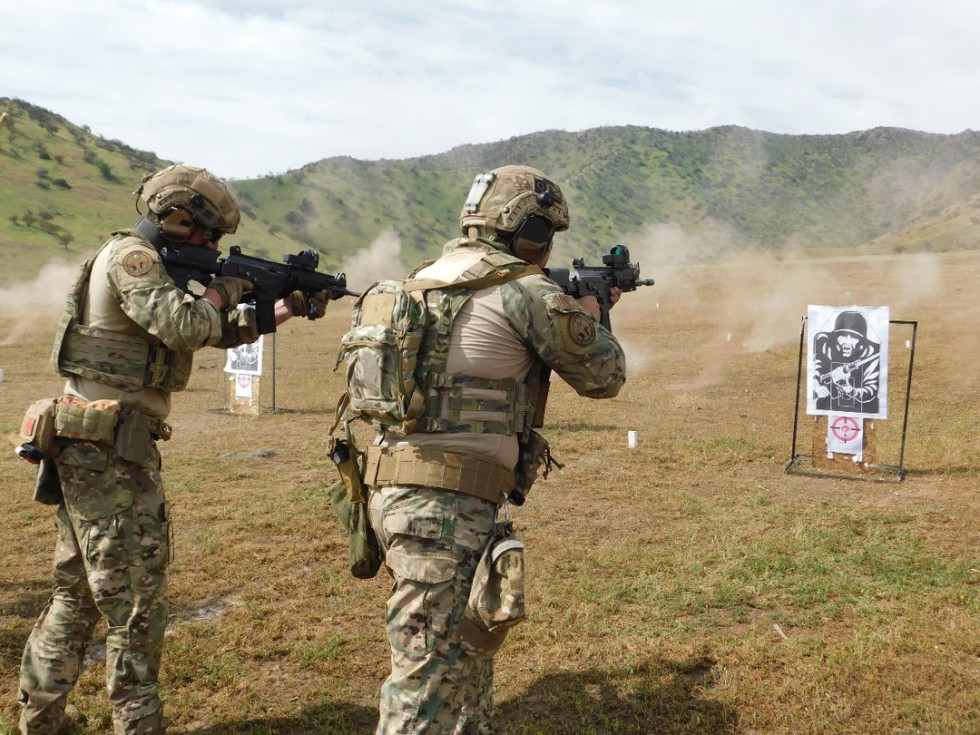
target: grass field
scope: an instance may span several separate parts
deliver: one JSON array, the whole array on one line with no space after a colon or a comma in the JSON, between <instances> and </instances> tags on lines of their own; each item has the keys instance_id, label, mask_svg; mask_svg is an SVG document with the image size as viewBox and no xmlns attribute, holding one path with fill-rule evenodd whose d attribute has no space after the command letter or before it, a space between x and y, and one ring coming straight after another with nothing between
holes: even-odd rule
<instances>
[{"instance_id":1,"label":"grass field","mask_svg":"<svg viewBox=\"0 0 980 735\"><path fill-rule=\"evenodd\" d=\"M800 260L753 257L730 264L661 268L650 254L640 260L658 285L623 297L611 319L631 358L628 382L617 399L592 403L555 384L545 431L565 468L536 485L526 505L511 512L527 548L529 620L514 630L495 662L499 733L737 733L957 735L980 732L980 445L979 251L953 254ZM276 411L242 417L223 412L223 352L200 353L189 390L174 397L174 440L162 446L168 495L174 507L176 557L169 576L172 613L162 672L163 694L174 734L371 733L389 657L382 624L389 579L356 580L346 571L346 543L323 495L335 474L323 450L341 380L333 370L337 342L349 318L349 302L339 302L322 322L286 323L276 338ZM801 318L808 304L890 306L892 319L918 321L903 482L875 482L785 474L791 450ZM0 461L0 733L15 732L18 665L24 641L49 592L54 535L52 509L31 502L32 469L5 450ZM61 384L46 365L54 326L48 316L23 318L7 307L0 314L0 431L14 433L30 400L58 394ZM71 701L80 710L80 734L104 733L111 727L98 640ZM907 347L896 333L891 362L895 395L888 420L879 422L878 461L898 462ZM799 431L808 451L813 419L802 416ZM267 367L262 396L270 403L272 380ZM627 431L638 431L639 447L627 447Z\"/></svg>"}]
</instances>

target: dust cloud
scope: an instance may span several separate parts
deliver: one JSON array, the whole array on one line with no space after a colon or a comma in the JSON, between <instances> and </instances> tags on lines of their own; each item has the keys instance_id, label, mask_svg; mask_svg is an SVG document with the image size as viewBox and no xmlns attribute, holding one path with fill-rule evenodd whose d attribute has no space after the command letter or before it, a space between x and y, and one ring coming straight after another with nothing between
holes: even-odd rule
<instances>
[{"instance_id":1,"label":"dust cloud","mask_svg":"<svg viewBox=\"0 0 980 735\"><path fill-rule=\"evenodd\" d=\"M0 290L0 314L6 322L12 322L11 331L0 340L0 346L9 346L17 344L24 336L42 330L49 330L53 333L64 307L66 295L78 269L78 264L66 261L53 261L44 265L34 280L23 282L18 282Z\"/></svg>"},{"instance_id":2,"label":"dust cloud","mask_svg":"<svg viewBox=\"0 0 980 735\"><path fill-rule=\"evenodd\" d=\"M407 270L401 260L401 240L392 228L380 234L371 245L343 261L342 267L347 275L349 288L360 293L377 280L392 279L399 279L407 276Z\"/></svg>"},{"instance_id":3,"label":"dust cloud","mask_svg":"<svg viewBox=\"0 0 980 735\"><path fill-rule=\"evenodd\" d=\"M777 252L740 248L726 227L711 223L693 232L675 224L648 226L630 247L632 261L641 264L641 276L656 278L656 299L646 292L626 294L622 304L642 298L646 309L653 301L671 322L663 338L682 330L689 347L691 383L686 388L720 383L730 365L742 355L779 349L799 342L803 319L810 304L838 306L889 306L892 319L914 319L916 310L941 299L946 288L941 257L930 253L894 255L862 255L859 249L852 255L817 259L790 244ZM629 365L636 372L653 369L657 358L625 343Z\"/></svg>"}]
</instances>

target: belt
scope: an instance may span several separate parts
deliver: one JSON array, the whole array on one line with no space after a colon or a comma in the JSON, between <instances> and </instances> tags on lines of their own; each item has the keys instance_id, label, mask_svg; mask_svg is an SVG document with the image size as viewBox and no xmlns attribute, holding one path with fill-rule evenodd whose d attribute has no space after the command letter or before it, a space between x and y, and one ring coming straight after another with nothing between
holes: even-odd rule
<instances>
[{"instance_id":1,"label":"belt","mask_svg":"<svg viewBox=\"0 0 980 735\"><path fill-rule=\"evenodd\" d=\"M515 478L513 470L471 453L446 451L429 447L382 447L371 445L367 450L364 482L368 485L375 487L410 485L437 488L459 492L498 504L505 502L508 494L515 486Z\"/></svg>"},{"instance_id":2,"label":"belt","mask_svg":"<svg viewBox=\"0 0 980 735\"><path fill-rule=\"evenodd\" d=\"M129 415L138 412L120 408L118 401L106 400L89 402L69 396L63 396L55 401L55 434L59 437L101 442L114 447L117 430L125 421ZM172 433L171 426L161 419L141 413L141 417L151 438L155 440L170 440Z\"/></svg>"}]
</instances>

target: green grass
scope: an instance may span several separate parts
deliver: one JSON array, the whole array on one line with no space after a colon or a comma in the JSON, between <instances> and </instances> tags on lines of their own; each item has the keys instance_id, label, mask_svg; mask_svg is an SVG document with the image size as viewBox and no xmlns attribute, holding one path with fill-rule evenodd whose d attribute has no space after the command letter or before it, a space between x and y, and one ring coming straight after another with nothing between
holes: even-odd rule
<instances>
[{"instance_id":1,"label":"green grass","mask_svg":"<svg viewBox=\"0 0 980 735\"><path fill-rule=\"evenodd\" d=\"M545 432L565 468L538 482L513 519L527 550L529 620L513 630L495 663L497 723L499 733L650 733L838 735L972 735L980 730L980 499L976 493L980 427L975 409L979 352L975 338L976 252L936 256L940 276L931 292L912 299L903 271L922 271L922 260L909 255L786 261L760 259L675 270L646 294L627 294L612 317L615 328L640 362L617 399L591 404L555 379ZM200 352L189 390L174 397L174 439L160 447L174 519L176 557L168 578L172 615L160 683L174 735L370 733L390 655L382 625L389 579L354 580L347 569L347 545L324 495L335 474L323 452L343 376L332 369L338 340L349 324L349 303L339 301L320 322L291 321L278 332L277 412L247 418L223 413L223 352ZM832 303L839 283L852 283L849 302L894 305L895 317L920 320L904 481L896 484L788 475L799 320L808 303ZM20 651L49 593L54 534L51 510L30 501L32 469L6 451L0 458L0 686L0 735L14 732ZM26 329L0 311L0 428L14 432L29 401L60 392L63 381L46 366L55 324L40 318ZM102 663L97 660L86 669L70 699L83 716L76 735L101 735L111 727ZM737 339L719 349L719 335L756 326L753 307L788 283L793 293L767 327L773 343L765 350L743 349ZM894 459L900 438L893 415L877 433L881 458ZM639 431L639 448L627 449L627 430ZM808 448L813 424L800 424Z\"/></svg>"}]
</instances>

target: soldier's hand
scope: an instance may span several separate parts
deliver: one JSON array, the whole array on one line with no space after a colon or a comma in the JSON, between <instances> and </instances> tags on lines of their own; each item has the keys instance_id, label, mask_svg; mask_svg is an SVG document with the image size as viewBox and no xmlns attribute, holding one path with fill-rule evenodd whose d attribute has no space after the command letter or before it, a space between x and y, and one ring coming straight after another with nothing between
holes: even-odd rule
<instances>
[{"instance_id":1,"label":"soldier's hand","mask_svg":"<svg viewBox=\"0 0 980 735\"><path fill-rule=\"evenodd\" d=\"M311 319L316 319L323 316L327 307L328 295L326 291L320 291L309 295L297 290L290 295L292 314L295 316L307 317Z\"/></svg>"},{"instance_id":2,"label":"soldier's hand","mask_svg":"<svg viewBox=\"0 0 980 735\"><path fill-rule=\"evenodd\" d=\"M578 298L579 303L585 312L591 315L595 319L599 322L601 315L601 311L598 300L595 296L590 294Z\"/></svg>"},{"instance_id":3,"label":"soldier's hand","mask_svg":"<svg viewBox=\"0 0 980 735\"><path fill-rule=\"evenodd\" d=\"M253 284L249 281L245 279L231 276L217 276L209 283L205 293L207 296L207 290L213 290L219 297L223 309L228 310L234 308L241 300L242 294L253 289Z\"/></svg>"}]
</instances>

